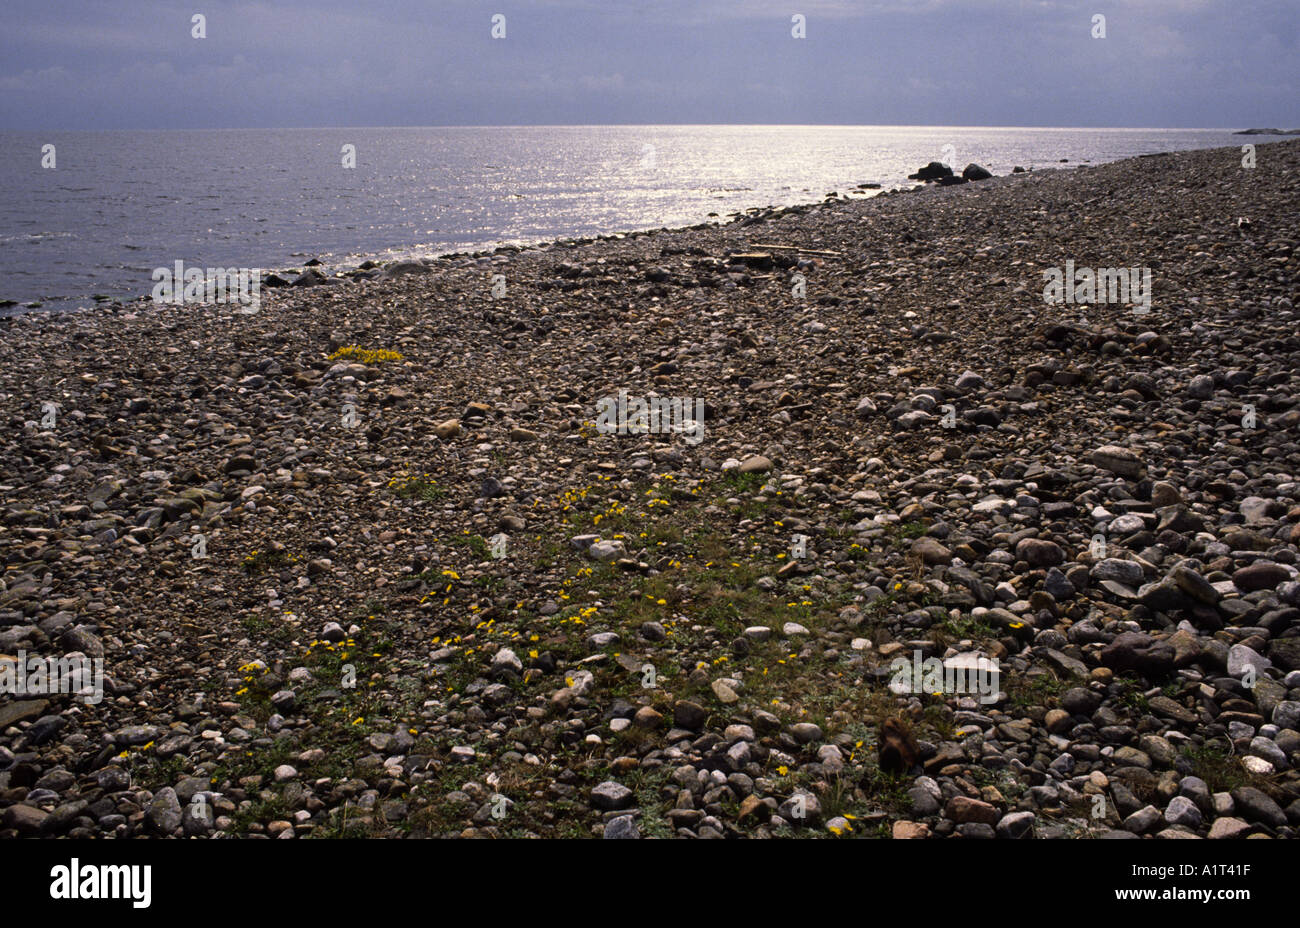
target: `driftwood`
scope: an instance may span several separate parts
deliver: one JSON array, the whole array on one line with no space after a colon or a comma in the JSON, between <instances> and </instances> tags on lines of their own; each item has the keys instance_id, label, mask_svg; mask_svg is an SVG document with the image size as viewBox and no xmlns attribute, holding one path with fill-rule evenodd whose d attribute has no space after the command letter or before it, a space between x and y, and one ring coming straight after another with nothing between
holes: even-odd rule
<instances>
[{"instance_id":1,"label":"driftwood","mask_svg":"<svg viewBox=\"0 0 1300 928\"><path fill-rule=\"evenodd\" d=\"M807 248L800 246L795 246L772 244L764 244L754 243L748 247L759 249L765 249L788 250L796 251L808 254L837 257L842 257L842 253L825 250L818 250Z\"/></svg>"}]
</instances>

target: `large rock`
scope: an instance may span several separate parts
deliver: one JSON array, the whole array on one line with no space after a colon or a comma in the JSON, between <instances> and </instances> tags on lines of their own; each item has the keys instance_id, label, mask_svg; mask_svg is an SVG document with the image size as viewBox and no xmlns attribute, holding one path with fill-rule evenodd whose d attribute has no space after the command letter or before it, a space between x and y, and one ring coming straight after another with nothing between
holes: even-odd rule
<instances>
[{"instance_id":1,"label":"large rock","mask_svg":"<svg viewBox=\"0 0 1300 928\"><path fill-rule=\"evenodd\" d=\"M708 710L693 702L683 700L677 702L674 707L674 724L681 728L696 731L702 728L708 717Z\"/></svg>"},{"instance_id":2,"label":"large rock","mask_svg":"<svg viewBox=\"0 0 1300 928\"><path fill-rule=\"evenodd\" d=\"M1178 564L1170 571L1169 576L1180 591L1189 598L1205 605L1216 605L1222 597L1219 591L1207 580L1193 569L1183 564Z\"/></svg>"},{"instance_id":3,"label":"large rock","mask_svg":"<svg viewBox=\"0 0 1300 928\"><path fill-rule=\"evenodd\" d=\"M754 455L747 458L741 463L737 469L739 473L766 473L772 470L774 465L770 459L760 455Z\"/></svg>"},{"instance_id":4,"label":"large rock","mask_svg":"<svg viewBox=\"0 0 1300 928\"><path fill-rule=\"evenodd\" d=\"M609 840L625 839L640 839L640 833L632 815L622 815L614 818L606 824L603 833L603 838Z\"/></svg>"},{"instance_id":5,"label":"large rock","mask_svg":"<svg viewBox=\"0 0 1300 928\"><path fill-rule=\"evenodd\" d=\"M382 272L382 276L389 279L415 274L427 274L432 272L432 268L417 261L399 261L386 266Z\"/></svg>"},{"instance_id":6,"label":"large rock","mask_svg":"<svg viewBox=\"0 0 1300 928\"><path fill-rule=\"evenodd\" d=\"M1129 479L1141 479L1145 474L1145 467L1140 458L1131 450L1115 445L1106 445L1094 451L1091 456L1092 463L1099 468Z\"/></svg>"},{"instance_id":7,"label":"large rock","mask_svg":"<svg viewBox=\"0 0 1300 928\"><path fill-rule=\"evenodd\" d=\"M977 163L969 163L963 171L962 176L969 181L977 181L991 178L995 175Z\"/></svg>"},{"instance_id":8,"label":"large rock","mask_svg":"<svg viewBox=\"0 0 1300 928\"><path fill-rule=\"evenodd\" d=\"M608 811L623 809L631 805L634 795L632 790L614 781L606 781L593 788L591 795L592 805L601 810Z\"/></svg>"},{"instance_id":9,"label":"large rock","mask_svg":"<svg viewBox=\"0 0 1300 928\"><path fill-rule=\"evenodd\" d=\"M915 541L912 546L912 553L920 558L925 564L933 566L950 564L952 560L952 553L934 538L927 536L923 536Z\"/></svg>"},{"instance_id":10,"label":"large rock","mask_svg":"<svg viewBox=\"0 0 1300 928\"><path fill-rule=\"evenodd\" d=\"M1271 642L1268 648L1268 657L1275 665L1287 671L1295 671L1300 670L1300 637L1279 638Z\"/></svg>"},{"instance_id":11,"label":"large rock","mask_svg":"<svg viewBox=\"0 0 1300 928\"><path fill-rule=\"evenodd\" d=\"M978 800L963 796L956 796L949 801L945 809L945 817L960 824L974 822L996 825L1001 817L996 808L988 803Z\"/></svg>"},{"instance_id":12,"label":"large rock","mask_svg":"<svg viewBox=\"0 0 1300 928\"><path fill-rule=\"evenodd\" d=\"M1148 677L1157 677L1166 675L1174 669L1174 648L1166 642L1155 640L1148 635L1138 632L1124 632L1103 648L1100 656L1103 665L1117 671L1134 670Z\"/></svg>"},{"instance_id":13,"label":"large rock","mask_svg":"<svg viewBox=\"0 0 1300 928\"><path fill-rule=\"evenodd\" d=\"M1093 579L1099 581L1109 580L1119 582L1131 587L1137 587L1141 582L1144 575L1142 567L1137 562L1114 558L1108 558L1098 562L1092 567L1090 574Z\"/></svg>"},{"instance_id":14,"label":"large rock","mask_svg":"<svg viewBox=\"0 0 1300 928\"><path fill-rule=\"evenodd\" d=\"M156 793L148 809L148 818L151 825L159 835L169 836L182 826L182 809L175 791L172 787L168 786L161 789Z\"/></svg>"},{"instance_id":15,"label":"large rock","mask_svg":"<svg viewBox=\"0 0 1300 928\"><path fill-rule=\"evenodd\" d=\"M1065 559L1064 553L1058 545L1051 541L1035 538L1024 538L1018 542L1015 553L1017 558L1024 560L1032 567L1050 567L1062 564Z\"/></svg>"},{"instance_id":16,"label":"large rock","mask_svg":"<svg viewBox=\"0 0 1300 928\"><path fill-rule=\"evenodd\" d=\"M590 557L603 561L611 561L627 555L623 540L613 539L611 540L601 540L592 544L587 552Z\"/></svg>"},{"instance_id":17,"label":"large rock","mask_svg":"<svg viewBox=\"0 0 1300 928\"><path fill-rule=\"evenodd\" d=\"M296 287L306 287L326 285L329 283L329 279L313 268L307 268L292 282L291 286Z\"/></svg>"},{"instance_id":18,"label":"large rock","mask_svg":"<svg viewBox=\"0 0 1300 928\"><path fill-rule=\"evenodd\" d=\"M17 724L22 721L38 718L42 715L49 704L47 700L38 699L34 700L22 700L0 704L0 730Z\"/></svg>"},{"instance_id":19,"label":"large rock","mask_svg":"<svg viewBox=\"0 0 1300 928\"><path fill-rule=\"evenodd\" d=\"M1265 793L1253 787L1241 787L1230 792L1236 812L1248 821L1261 822L1275 828L1285 826L1288 820L1281 807Z\"/></svg>"},{"instance_id":20,"label":"large rock","mask_svg":"<svg viewBox=\"0 0 1300 928\"><path fill-rule=\"evenodd\" d=\"M911 179L918 180L926 182L939 180L945 177L953 177L953 170L947 165L941 162L933 161L921 168L916 173L907 176Z\"/></svg>"},{"instance_id":21,"label":"large rock","mask_svg":"<svg viewBox=\"0 0 1300 928\"><path fill-rule=\"evenodd\" d=\"M9 806L0 813L0 827L7 829L13 829L21 835L31 836L39 834L45 827L51 815L35 806L20 804Z\"/></svg>"},{"instance_id":22,"label":"large rock","mask_svg":"<svg viewBox=\"0 0 1300 928\"><path fill-rule=\"evenodd\" d=\"M1267 589L1274 589L1283 582L1291 579L1291 574L1285 567L1279 564L1265 561L1258 561L1234 571L1232 578L1234 585L1240 590L1247 593Z\"/></svg>"}]
</instances>

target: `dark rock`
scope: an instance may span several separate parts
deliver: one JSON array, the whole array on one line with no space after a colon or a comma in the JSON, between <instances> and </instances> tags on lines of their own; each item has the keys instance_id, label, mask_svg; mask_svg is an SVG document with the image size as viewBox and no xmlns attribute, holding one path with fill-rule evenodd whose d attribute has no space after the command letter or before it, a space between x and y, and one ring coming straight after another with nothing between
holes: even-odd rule
<instances>
[{"instance_id":1,"label":"dark rock","mask_svg":"<svg viewBox=\"0 0 1300 928\"><path fill-rule=\"evenodd\" d=\"M1103 665L1117 671L1134 670L1149 678L1165 676L1174 670L1174 648L1166 642L1153 639L1148 635L1138 632L1126 632L1119 635L1101 651L1101 660Z\"/></svg>"},{"instance_id":2,"label":"dark rock","mask_svg":"<svg viewBox=\"0 0 1300 928\"><path fill-rule=\"evenodd\" d=\"M925 181L936 181L946 177L953 177L953 170L947 165L941 162L930 162L929 164L921 168L914 174L908 175L909 179Z\"/></svg>"}]
</instances>

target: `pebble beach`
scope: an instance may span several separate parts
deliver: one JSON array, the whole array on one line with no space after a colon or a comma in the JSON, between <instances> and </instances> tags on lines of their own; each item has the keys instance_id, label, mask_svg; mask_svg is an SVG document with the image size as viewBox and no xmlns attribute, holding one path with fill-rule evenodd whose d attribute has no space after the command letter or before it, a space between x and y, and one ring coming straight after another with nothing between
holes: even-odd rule
<instances>
[{"instance_id":1,"label":"pebble beach","mask_svg":"<svg viewBox=\"0 0 1300 928\"><path fill-rule=\"evenodd\" d=\"M102 700L63 693L0 695L0 837L1032 838L1293 838L1300 834L1300 263L1300 140L1260 145L1252 168L1237 148L1184 152L750 212L733 221L334 271L322 265L268 278L258 307L130 303L0 320L0 656L103 660ZM1045 271L1074 266L1150 269L1149 313L1118 303L1047 303ZM897 660L996 661L997 694L898 691ZM598 424L604 399L681 398L679 428L609 431ZM908 731L907 750L883 750L885 719Z\"/></svg>"}]
</instances>

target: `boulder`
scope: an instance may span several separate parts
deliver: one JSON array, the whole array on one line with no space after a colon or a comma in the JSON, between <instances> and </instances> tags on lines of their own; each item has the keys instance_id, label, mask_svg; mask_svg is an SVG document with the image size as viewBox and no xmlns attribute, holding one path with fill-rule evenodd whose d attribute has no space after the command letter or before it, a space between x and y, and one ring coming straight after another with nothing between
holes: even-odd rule
<instances>
[{"instance_id":1,"label":"boulder","mask_svg":"<svg viewBox=\"0 0 1300 928\"><path fill-rule=\"evenodd\" d=\"M933 161L927 165L919 169L916 173L909 175L909 179L920 180L926 182L939 180L945 177L953 177L953 170L947 165L941 162Z\"/></svg>"}]
</instances>

